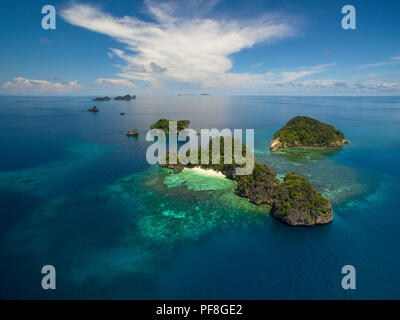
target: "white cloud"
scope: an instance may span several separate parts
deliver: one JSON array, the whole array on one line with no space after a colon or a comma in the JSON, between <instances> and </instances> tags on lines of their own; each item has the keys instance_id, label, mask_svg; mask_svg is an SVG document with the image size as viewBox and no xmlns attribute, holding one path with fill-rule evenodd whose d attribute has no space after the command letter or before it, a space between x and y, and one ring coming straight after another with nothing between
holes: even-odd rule
<instances>
[{"instance_id":1,"label":"white cloud","mask_svg":"<svg viewBox=\"0 0 400 320\"><path fill-rule=\"evenodd\" d=\"M305 88L313 90L321 91L325 90L325 92L330 91L350 92L369 93L378 93L389 92L389 91L393 93L400 92L400 82L394 82L382 81L373 79L365 80L353 81L343 80L323 79L325 80L305 80L305 81L290 83L294 86L299 86Z\"/></svg>"},{"instance_id":2,"label":"white cloud","mask_svg":"<svg viewBox=\"0 0 400 320\"><path fill-rule=\"evenodd\" d=\"M400 84L396 82L382 81L376 76L370 76L364 79L356 80L316 79L316 75L330 70L335 64L328 64L302 67L289 70L276 70L256 74L248 72L237 73L232 72L233 64L231 55L258 44L293 36L296 32L294 26L297 20L280 15L264 15L253 20L228 20L204 17L204 12L208 13L215 1L210 1L201 7L197 1L191 1L183 7L172 2L156 3L145 1L146 12L153 20L141 20L132 16L116 17L92 5L71 3L61 14L64 19L71 24L109 36L121 44L122 48L107 48L107 53L110 58L121 60L112 65L120 69L115 78L97 78L98 83L135 88L143 82L151 83L154 87L160 87L165 82L177 82L206 88L225 89L235 89L234 93L247 92L274 93L292 93L299 94L316 93L327 94L331 93L358 94L399 92ZM399 57L393 57L384 61L356 66L359 70L398 63ZM261 67L263 63L251 65L250 69ZM329 50L324 53L330 55ZM311 79L304 80L307 76ZM186 12L182 16L182 10Z\"/></svg>"},{"instance_id":3,"label":"white cloud","mask_svg":"<svg viewBox=\"0 0 400 320\"><path fill-rule=\"evenodd\" d=\"M357 69L364 69L373 67L377 67L391 64L394 62L379 62L377 63L365 64L358 67Z\"/></svg>"},{"instance_id":4,"label":"white cloud","mask_svg":"<svg viewBox=\"0 0 400 320\"><path fill-rule=\"evenodd\" d=\"M282 82L290 82L304 77L310 75L318 73L327 71L330 67L337 65L333 63L330 64L327 64L319 65L311 67L299 68L299 70L295 71L283 71L278 74L282 77L281 83Z\"/></svg>"},{"instance_id":5,"label":"white cloud","mask_svg":"<svg viewBox=\"0 0 400 320\"><path fill-rule=\"evenodd\" d=\"M389 61L378 62L377 63L373 63L361 65L356 69L364 69L373 67L377 67L387 65L391 65L399 62L397 61L390 61L391 60L400 60L400 57L391 57Z\"/></svg>"},{"instance_id":6,"label":"white cloud","mask_svg":"<svg viewBox=\"0 0 400 320\"><path fill-rule=\"evenodd\" d=\"M113 48L109 49L109 56L117 57L124 60L126 64L117 76L126 79L146 81L157 87L165 80L171 80L186 83L197 84L204 87L217 86L226 86L227 82L237 85L247 85L261 79L261 82L267 82L271 74L258 75L229 73L233 65L229 56L246 48L250 48L259 43L274 40L293 35L295 31L287 18L281 15L265 15L254 20L240 21L229 21L198 17L182 18L177 13L180 7L172 3L156 4L148 0L145 2L148 14L152 16L154 22L143 21L131 16L115 17L102 11L98 8L87 4L72 4L61 12L62 17L71 24L110 36L126 46L124 50ZM282 78L293 79L320 71L313 70L296 72L281 73Z\"/></svg>"},{"instance_id":7,"label":"white cloud","mask_svg":"<svg viewBox=\"0 0 400 320\"><path fill-rule=\"evenodd\" d=\"M55 93L59 94L66 93L71 91L78 90L83 88L83 86L79 84L77 80L71 81L65 83L58 81L39 80L33 79L29 79L21 77L17 77L12 80L7 82L2 85L3 93L12 94L28 94Z\"/></svg>"},{"instance_id":8,"label":"white cloud","mask_svg":"<svg viewBox=\"0 0 400 320\"><path fill-rule=\"evenodd\" d=\"M103 78L99 78L98 80L97 78L97 83L102 84L110 84L116 86L122 86L134 88L136 87L133 82L127 79L113 79L107 78L109 79Z\"/></svg>"},{"instance_id":9,"label":"white cloud","mask_svg":"<svg viewBox=\"0 0 400 320\"><path fill-rule=\"evenodd\" d=\"M260 67L264 65L263 61L262 63L258 63L250 66L250 68L256 68Z\"/></svg>"},{"instance_id":10,"label":"white cloud","mask_svg":"<svg viewBox=\"0 0 400 320\"><path fill-rule=\"evenodd\" d=\"M336 64L326 64L310 67L297 68L295 71L288 71L270 72L258 74L242 73L226 73L216 78L211 78L203 82L202 86L208 88L220 87L229 88L248 87L246 88L258 89L277 84L286 84L309 75L327 71L329 67L330 67Z\"/></svg>"}]
</instances>

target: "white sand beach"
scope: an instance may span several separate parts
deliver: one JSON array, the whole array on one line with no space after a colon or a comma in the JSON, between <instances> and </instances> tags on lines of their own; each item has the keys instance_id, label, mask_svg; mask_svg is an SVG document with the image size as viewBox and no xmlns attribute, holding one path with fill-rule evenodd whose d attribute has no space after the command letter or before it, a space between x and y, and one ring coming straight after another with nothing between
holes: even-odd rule
<instances>
[{"instance_id":1,"label":"white sand beach","mask_svg":"<svg viewBox=\"0 0 400 320\"><path fill-rule=\"evenodd\" d=\"M208 169L204 169L199 167L195 167L193 168L187 168L185 169L196 171L194 172L200 173L206 175L217 177L220 177L225 178L226 176L220 172L214 171L216 170Z\"/></svg>"}]
</instances>

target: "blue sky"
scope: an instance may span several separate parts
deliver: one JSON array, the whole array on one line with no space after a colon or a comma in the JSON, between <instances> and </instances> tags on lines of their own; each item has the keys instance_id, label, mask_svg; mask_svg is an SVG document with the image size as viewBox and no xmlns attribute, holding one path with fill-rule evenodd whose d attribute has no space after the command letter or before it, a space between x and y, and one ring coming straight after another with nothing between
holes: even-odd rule
<instances>
[{"instance_id":1,"label":"blue sky","mask_svg":"<svg viewBox=\"0 0 400 320\"><path fill-rule=\"evenodd\" d=\"M400 95L400 2L366 0L330 1L279 1L275 0L217 1L54 1L1 1L0 7L1 35L0 66L0 94L31 95L111 95L131 93L139 95L175 95L181 93L244 94L337 95ZM344 30L341 26L341 8L348 3L356 8L357 30ZM45 4L55 5L56 13L56 30L44 30L41 25L42 15L41 10Z\"/></svg>"}]
</instances>

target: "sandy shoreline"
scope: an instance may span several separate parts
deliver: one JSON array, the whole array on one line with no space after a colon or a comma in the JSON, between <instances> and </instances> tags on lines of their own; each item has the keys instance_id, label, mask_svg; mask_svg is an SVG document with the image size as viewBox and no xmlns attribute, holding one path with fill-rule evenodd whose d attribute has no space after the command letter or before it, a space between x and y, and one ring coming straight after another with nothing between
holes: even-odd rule
<instances>
[{"instance_id":1,"label":"sandy shoreline","mask_svg":"<svg viewBox=\"0 0 400 320\"><path fill-rule=\"evenodd\" d=\"M214 171L216 170L208 169L204 169L199 167L195 167L193 168L186 168L184 169L192 170L198 173L211 176L218 177L226 178L226 176L220 172Z\"/></svg>"}]
</instances>

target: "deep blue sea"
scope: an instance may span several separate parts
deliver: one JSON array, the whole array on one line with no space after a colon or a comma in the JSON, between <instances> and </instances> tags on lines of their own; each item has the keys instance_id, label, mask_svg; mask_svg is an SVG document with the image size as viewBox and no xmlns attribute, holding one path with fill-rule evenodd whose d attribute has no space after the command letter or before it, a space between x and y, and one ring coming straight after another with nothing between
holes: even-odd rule
<instances>
[{"instance_id":1,"label":"deep blue sea","mask_svg":"<svg viewBox=\"0 0 400 320\"><path fill-rule=\"evenodd\" d=\"M400 97L373 97L203 96L139 97L132 102L120 101L96 102L100 111L96 114L86 111L93 103L89 97L1 97L0 102L0 298L75 299L91 298L162 299L400 299ZM280 177L291 170L306 177L333 203L334 219L330 225L310 227L289 227L271 218L266 207L259 207L233 194L234 181L199 174L189 170L176 174L147 163L145 134L150 124L161 118L189 119L193 129L210 128L255 128L255 153L257 160L275 169ZM270 154L269 144L274 132L295 115L306 115L331 124L341 130L352 143L339 149L295 150ZM57 274L56 290L42 290L42 265L54 265ZM341 285L343 265L353 265L356 270L356 290L344 290ZM140 137L126 137L124 131L139 128Z\"/></svg>"}]
</instances>

